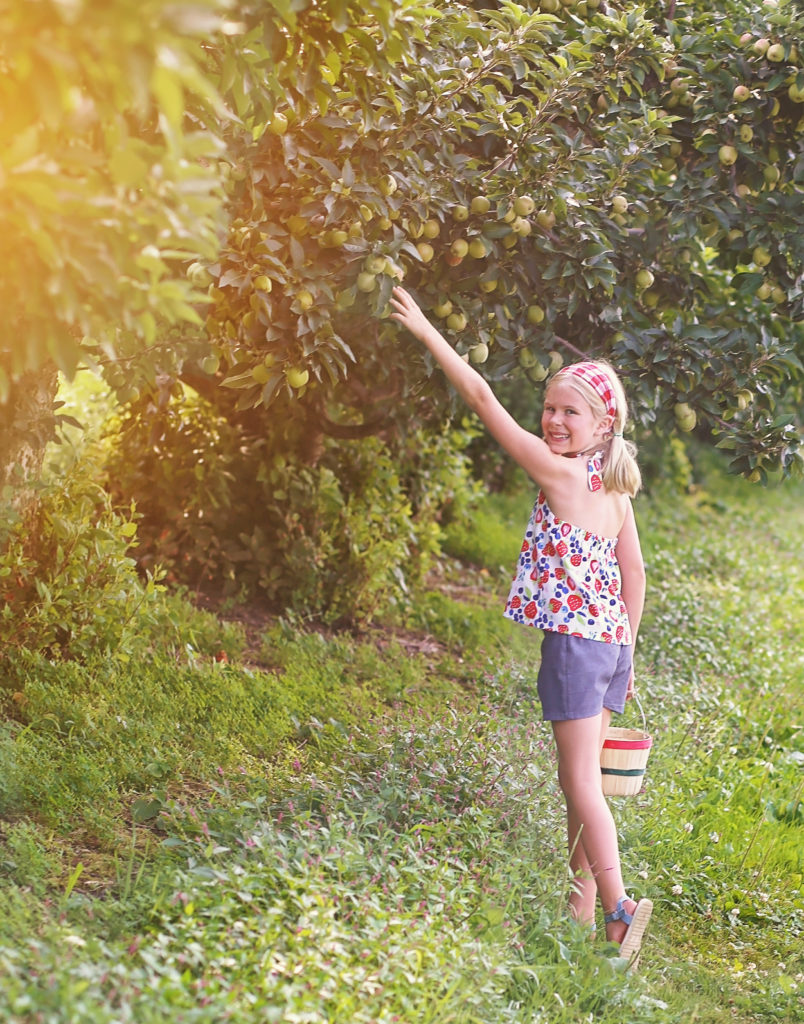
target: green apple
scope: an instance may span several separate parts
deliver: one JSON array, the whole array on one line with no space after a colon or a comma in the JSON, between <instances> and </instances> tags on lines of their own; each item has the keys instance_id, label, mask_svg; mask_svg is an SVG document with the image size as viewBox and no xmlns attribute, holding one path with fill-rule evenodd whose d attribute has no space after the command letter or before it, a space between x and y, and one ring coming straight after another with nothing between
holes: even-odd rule
<instances>
[{"instance_id":1,"label":"green apple","mask_svg":"<svg viewBox=\"0 0 804 1024\"><path fill-rule=\"evenodd\" d=\"M753 128L750 125L744 124L738 128L738 136L741 141L746 142L752 141L754 134Z\"/></svg>"},{"instance_id":2,"label":"green apple","mask_svg":"<svg viewBox=\"0 0 804 1024\"><path fill-rule=\"evenodd\" d=\"M422 232L425 238L432 239L436 238L440 234L441 226L437 220L433 219L427 219L422 226Z\"/></svg>"},{"instance_id":3,"label":"green apple","mask_svg":"<svg viewBox=\"0 0 804 1024\"><path fill-rule=\"evenodd\" d=\"M491 202L486 196L481 195L475 197L471 200L470 209L472 213L482 215L488 212L491 206Z\"/></svg>"},{"instance_id":4,"label":"green apple","mask_svg":"<svg viewBox=\"0 0 804 1024\"><path fill-rule=\"evenodd\" d=\"M470 241L468 249L468 254L475 259L481 259L487 257L487 251L486 244L483 239L479 237L475 237Z\"/></svg>"},{"instance_id":5,"label":"green apple","mask_svg":"<svg viewBox=\"0 0 804 1024\"><path fill-rule=\"evenodd\" d=\"M280 112L276 112L267 126L268 130L272 133L279 136L283 135L287 132L289 123L286 115Z\"/></svg>"},{"instance_id":6,"label":"green apple","mask_svg":"<svg viewBox=\"0 0 804 1024\"><path fill-rule=\"evenodd\" d=\"M529 323L536 325L541 324L545 318L545 311L539 304L532 304L527 307L527 318Z\"/></svg>"},{"instance_id":7,"label":"green apple","mask_svg":"<svg viewBox=\"0 0 804 1024\"><path fill-rule=\"evenodd\" d=\"M763 168L763 176L765 181L769 184L774 184L778 182L780 177L779 168L772 164L770 164Z\"/></svg>"},{"instance_id":8,"label":"green apple","mask_svg":"<svg viewBox=\"0 0 804 1024\"><path fill-rule=\"evenodd\" d=\"M778 304L787 301L787 294L783 288L778 285L774 285L771 290L771 298L774 303Z\"/></svg>"},{"instance_id":9,"label":"green apple","mask_svg":"<svg viewBox=\"0 0 804 1024\"><path fill-rule=\"evenodd\" d=\"M450 250L453 256L457 258L462 259L466 256L469 250L469 244L464 238L458 238L453 241L450 247Z\"/></svg>"},{"instance_id":10,"label":"green apple","mask_svg":"<svg viewBox=\"0 0 804 1024\"><path fill-rule=\"evenodd\" d=\"M771 297L772 285L767 281L763 281L757 289L755 293L756 297L762 301L766 301Z\"/></svg>"},{"instance_id":11,"label":"green apple","mask_svg":"<svg viewBox=\"0 0 804 1024\"><path fill-rule=\"evenodd\" d=\"M423 263L429 263L435 255L433 247L427 242L421 242L417 244L417 250Z\"/></svg>"},{"instance_id":12,"label":"green apple","mask_svg":"<svg viewBox=\"0 0 804 1024\"><path fill-rule=\"evenodd\" d=\"M356 285L359 291L366 293L372 292L376 286L376 275L367 271L363 271L357 275Z\"/></svg>"},{"instance_id":13,"label":"green apple","mask_svg":"<svg viewBox=\"0 0 804 1024\"><path fill-rule=\"evenodd\" d=\"M530 196L524 195L516 198L513 203L513 207L515 214L519 217L527 217L532 213L535 207L535 202Z\"/></svg>"},{"instance_id":14,"label":"green apple","mask_svg":"<svg viewBox=\"0 0 804 1024\"><path fill-rule=\"evenodd\" d=\"M380 255L372 255L367 257L364 261L363 267L366 272L376 275L384 272L387 267L387 258Z\"/></svg>"},{"instance_id":15,"label":"green apple","mask_svg":"<svg viewBox=\"0 0 804 1024\"><path fill-rule=\"evenodd\" d=\"M305 386L309 380L309 370L296 367L291 367L284 370L288 384L295 389L299 389Z\"/></svg>"},{"instance_id":16,"label":"green apple","mask_svg":"<svg viewBox=\"0 0 804 1024\"><path fill-rule=\"evenodd\" d=\"M253 284L255 289L263 292L270 293L272 288L272 280L266 275L260 275L254 280Z\"/></svg>"},{"instance_id":17,"label":"green apple","mask_svg":"<svg viewBox=\"0 0 804 1024\"><path fill-rule=\"evenodd\" d=\"M450 300L446 299L433 306L433 313L440 318L447 318L453 311L453 304Z\"/></svg>"},{"instance_id":18,"label":"green apple","mask_svg":"<svg viewBox=\"0 0 804 1024\"><path fill-rule=\"evenodd\" d=\"M498 279L490 279L488 280L481 280L479 283L479 287L481 291L488 294L494 291L498 285Z\"/></svg>"},{"instance_id":19,"label":"green apple","mask_svg":"<svg viewBox=\"0 0 804 1024\"><path fill-rule=\"evenodd\" d=\"M513 222L511 226L512 231L519 237L528 237L532 232L532 225L530 221L523 217L517 217Z\"/></svg>"},{"instance_id":20,"label":"green apple","mask_svg":"<svg viewBox=\"0 0 804 1024\"><path fill-rule=\"evenodd\" d=\"M472 363L479 364L486 362L489 352L488 346L484 342L479 342L469 350L470 359Z\"/></svg>"},{"instance_id":21,"label":"green apple","mask_svg":"<svg viewBox=\"0 0 804 1024\"><path fill-rule=\"evenodd\" d=\"M738 409L742 411L747 408L749 404L753 401L753 393L747 389L741 389L736 396Z\"/></svg>"},{"instance_id":22,"label":"green apple","mask_svg":"<svg viewBox=\"0 0 804 1024\"><path fill-rule=\"evenodd\" d=\"M467 318L461 313L452 312L446 319L446 325L449 330L457 332L462 331L467 327Z\"/></svg>"},{"instance_id":23,"label":"green apple","mask_svg":"<svg viewBox=\"0 0 804 1024\"><path fill-rule=\"evenodd\" d=\"M788 96L792 102L799 104L804 102L804 88L798 86L796 82L790 84L788 91Z\"/></svg>"},{"instance_id":24,"label":"green apple","mask_svg":"<svg viewBox=\"0 0 804 1024\"><path fill-rule=\"evenodd\" d=\"M769 46L765 54L768 61L775 62L781 62L784 58L785 54L783 45L778 43Z\"/></svg>"},{"instance_id":25,"label":"green apple","mask_svg":"<svg viewBox=\"0 0 804 1024\"><path fill-rule=\"evenodd\" d=\"M550 230L555 226L556 220L555 214L550 210L541 210L536 216L536 220L539 225L546 230Z\"/></svg>"},{"instance_id":26,"label":"green apple","mask_svg":"<svg viewBox=\"0 0 804 1024\"><path fill-rule=\"evenodd\" d=\"M529 369L535 366L538 360L533 352L529 348L524 348L519 351L518 359L519 365L525 369Z\"/></svg>"},{"instance_id":27,"label":"green apple","mask_svg":"<svg viewBox=\"0 0 804 1024\"><path fill-rule=\"evenodd\" d=\"M220 360L218 356L214 354L210 354L201 361L200 365L203 372L209 375L215 374L218 370L220 366Z\"/></svg>"},{"instance_id":28,"label":"green apple","mask_svg":"<svg viewBox=\"0 0 804 1024\"><path fill-rule=\"evenodd\" d=\"M733 91L733 99L737 102L745 102L750 96L750 89L744 85L737 85Z\"/></svg>"},{"instance_id":29,"label":"green apple","mask_svg":"<svg viewBox=\"0 0 804 1024\"><path fill-rule=\"evenodd\" d=\"M451 211L453 219L457 222L463 222L467 220L469 216L469 210L464 204L457 204Z\"/></svg>"},{"instance_id":30,"label":"green apple","mask_svg":"<svg viewBox=\"0 0 804 1024\"><path fill-rule=\"evenodd\" d=\"M546 379L549 372L548 368L544 367L541 362L537 360L533 366L529 368L527 372L530 379L535 382L540 382Z\"/></svg>"},{"instance_id":31,"label":"green apple","mask_svg":"<svg viewBox=\"0 0 804 1024\"><path fill-rule=\"evenodd\" d=\"M685 432L689 432L693 430L697 422L697 414L688 403L683 402L679 402L674 405L673 410L674 416L680 429Z\"/></svg>"},{"instance_id":32,"label":"green apple","mask_svg":"<svg viewBox=\"0 0 804 1024\"><path fill-rule=\"evenodd\" d=\"M629 205L627 198L621 195L614 195L611 200L611 207L614 212L618 214L624 214L627 212Z\"/></svg>"},{"instance_id":33,"label":"green apple","mask_svg":"<svg viewBox=\"0 0 804 1024\"><path fill-rule=\"evenodd\" d=\"M265 384L270 379L271 375L269 368L261 363L252 368L251 375L255 382L259 384Z\"/></svg>"},{"instance_id":34,"label":"green apple","mask_svg":"<svg viewBox=\"0 0 804 1024\"><path fill-rule=\"evenodd\" d=\"M549 372L556 373L563 366L564 360L562 354L556 350L551 350L549 353L550 362L549 363Z\"/></svg>"},{"instance_id":35,"label":"green apple","mask_svg":"<svg viewBox=\"0 0 804 1024\"><path fill-rule=\"evenodd\" d=\"M298 304L302 311L307 311L314 305L314 296L306 289L302 289L296 293L295 297Z\"/></svg>"},{"instance_id":36,"label":"green apple","mask_svg":"<svg viewBox=\"0 0 804 1024\"><path fill-rule=\"evenodd\" d=\"M718 159L723 166L732 166L736 161L738 157L738 153L734 146L728 145L722 145L718 151Z\"/></svg>"},{"instance_id":37,"label":"green apple","mask_svg":"<svg viewBox=\"0 0 804 1024\"><path fill-rule=\"evenodd\" d=\"M767 249L759 245L752 250L752 258L754 263L759 267L767 266L771 260L771 256Z\"/></svg>"},{"instance_id":38,"label":"green apple","mask_svg":"<svg viewBox=\"0 0 804 1024\"><path fill-rule=\"evenodd\" d=\"M642 268L635 274L635 281L639 290L644 290L651 287L655 279L653 274L648 268Z\"/></svg>"},{"instance_id":39,"label":"green apple","mask_svg":"<svg viewBox=\"0 0 804 1024\"><path fill-rule=\"evenodd\" d=\"M381 178L378 186L381 194L387 197L393 195L397 190L398 184L393 175L389 173Z\"/></svg>"}]
</instances>

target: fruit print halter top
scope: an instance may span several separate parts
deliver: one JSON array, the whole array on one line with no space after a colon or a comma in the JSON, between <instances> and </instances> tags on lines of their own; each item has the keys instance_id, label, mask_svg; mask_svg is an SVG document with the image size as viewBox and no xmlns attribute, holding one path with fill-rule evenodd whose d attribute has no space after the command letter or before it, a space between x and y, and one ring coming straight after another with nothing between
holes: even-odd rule
<instances>
[{"instance_id":1,"label":"fruit print halter top","mask_svg":"<svg viewBox=\"0 0 804 1024\"><path fill-rule=\"evenodd\" d=\"M541 629L619 645L629 645L632 639L626 608L621 596L621 575L615 552L617 539L602 536L557 518L548 506L544 493L540 490L527 527L515 573L503 614L514 621ZM587 484L591 492L602 488L600 452L588 459Z\"/></svg>"}]
</instances>

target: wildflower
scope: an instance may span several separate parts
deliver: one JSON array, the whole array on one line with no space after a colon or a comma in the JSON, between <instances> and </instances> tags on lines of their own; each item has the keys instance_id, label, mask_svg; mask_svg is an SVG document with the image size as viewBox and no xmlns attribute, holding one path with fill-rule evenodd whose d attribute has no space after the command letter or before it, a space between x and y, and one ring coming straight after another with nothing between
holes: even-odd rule
<instances>
[{"instance_id":1,"label":"wildflower","mask_svg":"<svg viewBox=\"0 0 804 1024\"><path fill-rule=\"evenodd\" d=\"M679 884L674 884L671 890L672 894L677 896L683 894L683 885Z\"/></svg>"},{"instance_id":2,"label":"wildflower","mask_svg":"<svg viewBox=\"0 0 804 1024\"><path fill-rule=\"evenodd\" d=\"M720 842L720 835L717 831L713 831L709 833L709 838L711 842L716 843Z\"/></svg>"}]
</instances>

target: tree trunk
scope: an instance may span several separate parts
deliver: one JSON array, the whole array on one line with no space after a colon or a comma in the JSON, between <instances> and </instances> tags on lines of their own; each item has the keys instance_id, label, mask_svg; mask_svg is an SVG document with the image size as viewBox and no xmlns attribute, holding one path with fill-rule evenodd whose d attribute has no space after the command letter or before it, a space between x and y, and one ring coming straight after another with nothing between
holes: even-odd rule
<instances>
[{"instance_id":1,"label":"tree trunk","mask_svg":"<svg viewBox=\"0 0 804 1024\"><path fill-rule=\"evenodd\" d=\"M22 515L30 508L36 493L34 486L41 474L46 445L55 436L55 400L58 384L58 375L55 367L50 365L35 371L29 371L13 381L6 402L0 405L0 494Z\"/></svg>"}]
</instances>

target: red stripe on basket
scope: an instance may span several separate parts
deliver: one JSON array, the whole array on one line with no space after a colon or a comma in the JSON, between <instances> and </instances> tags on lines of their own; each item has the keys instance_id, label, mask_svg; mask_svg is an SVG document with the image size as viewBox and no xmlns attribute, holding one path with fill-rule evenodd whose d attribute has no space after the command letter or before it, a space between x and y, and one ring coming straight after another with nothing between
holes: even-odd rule
<instances>
[{"instance_id":1,"label":"red stripe on basket","mask_svg":"<svg viewBox=\"0 0 804 1024\"><path fill-rule=\"evenodd\" d=\"M609 749L631 750L644 749L649 749L652 745L652 737L648 737L642 740L625 740L605 739L603 746Z\"/></svg>"}]
</instances>

